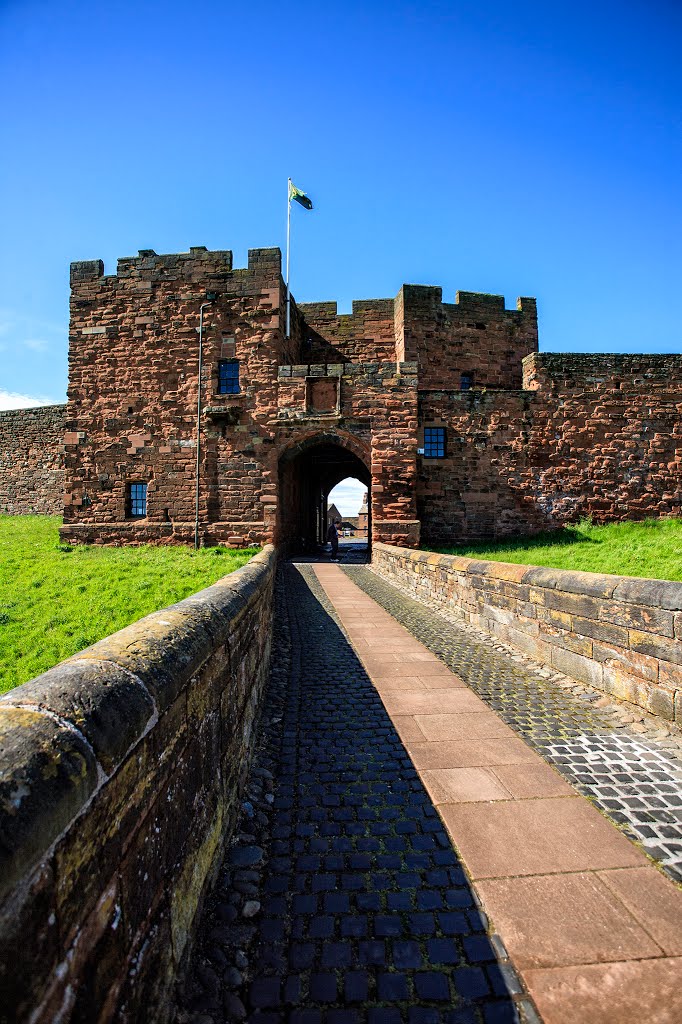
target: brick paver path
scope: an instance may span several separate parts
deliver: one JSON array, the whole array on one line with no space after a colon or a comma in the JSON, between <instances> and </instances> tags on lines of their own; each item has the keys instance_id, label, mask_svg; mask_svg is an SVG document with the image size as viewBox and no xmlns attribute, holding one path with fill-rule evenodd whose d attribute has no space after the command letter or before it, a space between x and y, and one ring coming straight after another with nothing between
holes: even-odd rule
<instances>
[{"instance_id":1,"label":"brick paver path","mask_svg":"<svg viewBox=\"0 0 682 1024\"><path fill-rule=\"evenodd\" d=\"M633 1020L672 1024L682 1015L680 988L682 934L679 892L537 754L541 751L571 775L574 762L549 748L557 741L565 746L607 722L601 712L546 689L526 668L478 643L359 566L284 566L282 571L272 681L266 698L263 739L247 796L242 834L227 860L201 930L193 972L178 1020L198 1024L247 1018L257 1024L454 1024L537 1020L536 1011L481 908L477 888L539 1004L546 1024L613 1024ZM557 721L571 711L570 729L557 733ZM392 616L404 620L426 646L417 642ZM459 861L441 817L465 860ZM379 605L348 580L351 576Z\"/></svg>"}]
</instances>

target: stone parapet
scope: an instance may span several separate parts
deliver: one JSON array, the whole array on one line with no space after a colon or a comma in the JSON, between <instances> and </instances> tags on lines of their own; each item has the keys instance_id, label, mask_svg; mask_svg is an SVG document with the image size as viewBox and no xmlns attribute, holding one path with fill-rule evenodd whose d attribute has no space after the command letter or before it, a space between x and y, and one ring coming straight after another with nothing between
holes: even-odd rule
<instances>
[{"instance_id":1,"label":"stone parapet","mask_svg":"<svg viewBox=\"0 0 682 1024\"><path fill-rule=\"evenodd\" d=\"M523 359L523 387L530 390L543 389L580 390L633 390L637 388L669 390L682 384L682 354L626 353L579 353L533 352Z\"/></svg>"},{"instance_id":2,"label":"stone parapet","mask_svg":"<svg viewBox=\"0 0 682 1024\"><path fill-rule=\"evenodd\" d=\"M0 698L0 1022L47 1024L55 1021L168 1020L171 988L188 949L192 922L236 820L241 787L250 761L251 733L270 659L275 550L268 547L241 569L194 596L146 617Z\"/></svg>"},{"instance_id":3,"label":"stone parapet","mask_svg":"<svg viewBox=\"0 0 682 1024\"><path fill-rule=\"evenodd\" d=\"M604 575L490 561L411 550L374 542L372 566L377 573L415 597L483 629L557 671L638 706L682 727L682 582Z\"/></svg>"}]
</instances>

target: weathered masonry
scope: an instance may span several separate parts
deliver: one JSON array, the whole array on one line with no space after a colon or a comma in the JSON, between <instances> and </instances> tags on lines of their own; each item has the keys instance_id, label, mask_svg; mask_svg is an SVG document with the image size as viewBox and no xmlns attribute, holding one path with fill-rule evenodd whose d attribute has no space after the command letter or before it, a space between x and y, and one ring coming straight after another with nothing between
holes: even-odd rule
<instances>
[{"instance_id":1,"label":"weathered masonry","mask_svg":"<svg viewBox=\"0 0 682 1024\"><path fill-rule=\"evenodd\" d=\"M61 514L63 510L64 478L63 463L63 439L65 426L66 408L63 404L0 412L0 514Z\"/></svg>"},{"instance_id":2,"label":"weathered masonry","mask_svg":"<svg viewBox=\"0 0 682 1024\"><path fill-rule=\"evenodd\" d=\"M231 838L252 753L252 733L268 671L272 637L272 601L276 555L270 546L232 574L203 591L126 627L0 698L0 1024L111 1021L126 1022L168 1020L173 987L191 939L193 919Z\"/></svg>"},{"instance_id":3,"label":"weathered masonry","mask_svg":"<svg viewBox=\"0 0 682 1024\"><path fill-rule=\"evenodd\" d=\"M292 304L292 337L286 338L285 294L279 249L251 249L247 269L233 269L231 252L196 248L187 253L160 256L150 250L119 261L117 275L104 275L102 261L73 263L69 393L64 440L65 540L110 543L191 541L195 520L200 307L204 305L198 493L201 543L307 542L321 537L329 491L343 478L354 475L370 488L369 527L373 539L410 546L502 536L555 527L588 514L600 521L682 513L682 355L566 355L538 353L536 300L522 297L510 311L501 296L458 291L455 303L443 303L440 288L404 284L396 298L354 302L352 314L338 314L335 303Z\"/></svg>"}]
</instances>

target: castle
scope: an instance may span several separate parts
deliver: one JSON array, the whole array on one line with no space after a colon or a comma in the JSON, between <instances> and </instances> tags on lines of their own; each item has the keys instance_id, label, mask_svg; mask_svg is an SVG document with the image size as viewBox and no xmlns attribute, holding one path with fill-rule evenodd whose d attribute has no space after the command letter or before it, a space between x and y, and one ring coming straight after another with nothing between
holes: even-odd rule
<instances>
[{"instance_id":1,"label":"castle","mask_svg":"<svg viewBox=\"0 0 682 1024\"><path fill-rule=\"evenodd\" d=\"M63 541L97 543L192 542L197 523L199 543L237 545L310 541L324 537L328 494L339 481L352 475L369 487L368 526L372 538L412 546L495 538L553 528L591 514L598 521L682 514L682 355L597 355L538 353L536 300L523 297L507 310L502 296L459 291L454 302L443 302L440 287L404 285L395 298L356 301L350 314L338 314L335 303L291 304L291 336L286 333L286 297L279 249L251 249L246 269L233 269L231 252L194 247L187 253L160 256L150 249L119 261L116 275L105 275L101 260L72 263L68 406L0 415L0 511L57 510L37 505L54 484L57 461L65 483ZM201 389L198 383L201 318Z\"/></svg>"}]
</instances>

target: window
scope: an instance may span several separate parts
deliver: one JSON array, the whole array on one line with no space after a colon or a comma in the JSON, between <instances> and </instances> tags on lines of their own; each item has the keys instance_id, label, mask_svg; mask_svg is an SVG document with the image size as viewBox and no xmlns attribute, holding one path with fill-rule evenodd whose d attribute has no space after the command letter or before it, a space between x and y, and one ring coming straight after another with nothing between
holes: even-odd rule
<instances>
[{"instance_id":1,"label":"window","mask_svg":"<svg viewBox=\"0 0 682 1024\"><path fill-rule=\"evenodd\" d=\"M127 503L127 508L126 513L129 518L142 518L147 516L147 483L136 482L128 484Z\"/></svg>"},{"instance_id":2,"label":"window","mask_svg":"<svg viewBox=\"0 0 682 1024\"><path fill-rule=\"evenodd\" d=\"M239 364L237 360L220 360L218 366L218 394L236 394L240 392L239 377Z\"/></svg>"},{"instance_id":3,"label":"window","mask_svg":"<svg viewBox=\"0 0 682 1024\"><path fill-rule=\"evenodd\" d=\"M460 389L464 391L472 388L473 384L473 375L469 373L462 373L460 381Z\"/></svg>"},{"instance_id":4,"label":"window","mask_svg":"<svg viewBox=\"0 0 682 1024\"><path fill-rule=\"evenodd\" d=\"M445 453L446 431L444 427L426 427L424 430L424 458L445 458Z\"/></svg>"}]
</instances>

